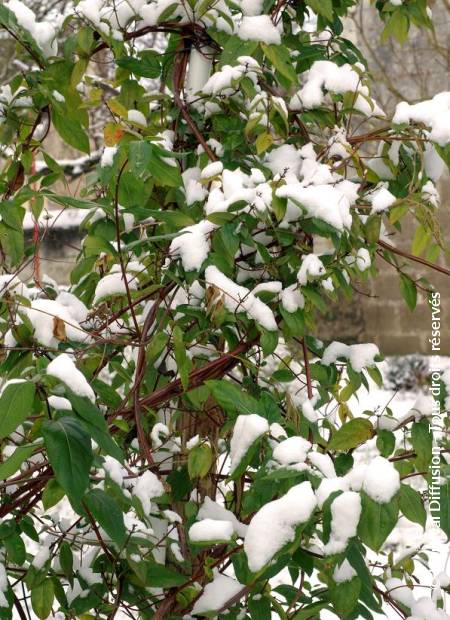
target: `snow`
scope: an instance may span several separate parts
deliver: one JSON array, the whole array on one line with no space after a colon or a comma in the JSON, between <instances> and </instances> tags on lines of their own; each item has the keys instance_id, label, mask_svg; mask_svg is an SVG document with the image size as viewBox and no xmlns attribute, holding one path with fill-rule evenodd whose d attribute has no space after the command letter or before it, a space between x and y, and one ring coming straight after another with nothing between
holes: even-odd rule
<instances>
[{"instance_id":1,"label":"snow","mask_svg":"<svg viewBox=\"0 0 450 620\"><path fill-rule=\"evenodd\" d=\"M143 113L138 110L134 109L130 109L129 111L128 109L127 117L128 121L144 126L147 126L147 122L145 117Z\"/></svg>"},{"instance_id":2,"label":"snow","mask_svg":"<svg viewBox=\"0 0 450 620\"><path fill-rule=\"evenodd\" d=\"M241 0L240 6L244 15L249 15L251 16L258 15L262 12L263 8L263 0Z\"/></svg>"},{"instance_id":3,"label":"snow","mask_svg":"<svg viewBox=\"0 0 450 620\"><path fill-rule=\"evenodd\" d=\"M400 489L400 477L398 472L390 461L380 456L373 459L367 467L362 485L362 489L375 501L379 503L388 503Z\"/></svg>"},{"instance_id":4,"label":"snow","mask_svg":"<svg viewBox=\"0 0 450 620\"><path fill-rule=\"evenodd\" d=\"M272 331L277 331L277 326L273 312L270 308L246 288L237 284L226 276L214 266L208 266L205 271L205 279L207 286L212 286L216 288L221 295L225 306L229 311L234 312L245 311L257 323L267 330Z\"/></svg>"},{"instance_id":5,"label":"snow","mask_svg":"<svg viewBox=\"0 0 450 620\"><path fill-rule=\"evenodd\" d=\"M198 434L194 436L186 442L186 448L188 451L191 450L199 444L201 440L199 434Z\"/></svg>"},{"instance_id":6,"label":"snow","mask_svg":"<svg viewBox=\"0 0 450 620\"><path fill-rule=\"evenodd\" d=\"M437 152L435 146L431 143L426 143L425 148L423 154L424 165L425 171L427 175L432 181L437 182L441 177L446 170L446 166L444 161Z\"/></svg>"},{"instance_id":7,"label":"snow","mask_svg":"<svg viewBox=\"0 0 450 620\"><path fill-rule=\"evenodd\" d=\"M281 42L281 36L279 30L274 25L268 15L249 16L245 15L242 20L237 34L241 39L259 41L268 45L272 44L279 45Z\"/></svg>"},{"instance_id":8,"label":"snow","mask_svg":"<svg viewBox=\"0 0 450 620\"><path fill-rule=\"evenodd\" d=\"M250 448L256 440L269 431L269 425L266 419L256 414L247 414L243 415L239 415L236 420L230 444L230 475L234 472Z\"/></svg>"},{"instance_id":9,"label":"snow","mask_svg":"<svg viewBox=\"0 0 450 620\"><path fill-rule=\"evenodd\" d=\"M354 577L358 575L355 570L348 561L346 558L340 565L336 565L333 574L333 579L335 583L343 583L349 581Z\"/></svg>"},{"instance_id":10,"label":"snow","mask_svg":"<svg viewBox=\"0 0 450 620\"><path fill-rule=\"evenodd\" d=\"M126 470L123 467L119 461L108 455L104 457L102 467L108 477L119 486L121 487L123 483L124 475L126 474Z\"/></svg>"},{"instance_id":11,"label":"snow","mask_svg":"<svg viewBox=\"0 0 450 620\"><path fill-rule=\"evenodd\" d=\"M58 91L54 90L52 93L52 95L55 99L57 101L61 103L65 102L65 97Z\"/></svg>"},{"instance_id":12,"label":"snow","mask_svg":"<svg viewBox=\"0 0 450 620\"><path fill-rule=\"evenodd\" d=\"M118 148L117 146L106 146L103 151L102 156L101 154L100 165L102 167L109 167L113 165L114 160L114 156L116 155Z\"/></svg>"},{"instance_id":13,"label":"snow","mask_svg":"<svg viewBox=\"0 0 450 620\"><path fill-rule=\"evenodd\" d=\"M197 516L198 519L215 519L221 521L228 521L232 526L235 533L241 538L245 536L248 526L240 522L232 512L219 504L208 497L205 497L204 501L199 510Z\"/></svg>"},{"instance_id":14,"label":"snow","mask_svg":"<svg viewBox=\"0 0 450 620\"><path fill-rule=\"evenodd\" d=\"M431 140L443 147L450 142L450 92L442 92L437 94L430 100L426 100L412 105L405 102L400 102L396 107L392 122L398 124L415 122L422 123L431 128L429 136Z\"/></svg>"},{"instance_id":15,"label":"snow","mask_svg":"<svg viewBox=\"0 0 450 620\"><path fill-rule=\"evenodd\" d=\"M356 264L359 270L363 272L364 271L368 269L371 265L371 260L370 255L367 249L365 248L361 248L357 250L356 259Z\"/></svg>"},{"instance_id":16,"label":"snow","mask_svg":"<svg viewBox=\"0 0 450 620\"><path fill-rule=\"evenodd\" d=\"M201 170L197 167L187 168L182 174L182 177L185 191L187 207L196 202L200 202L204 201L208 193L206 187L199 182Z\"/></svg>"},{"instance_id":17,"label":"snow","mask_svg":"<svg viewBox=\"0 0 450 620\"><path fill-rule=\"evenodd\" d=\"M189 528L189 539L193 542L227 541L231 540L234 533L233 524L227 520L216 520L207 518L196 522Z\"/></svg>"},{"instance_id":18,"label":"snow","mask_svg":"<svg viewBox=\"0 0 450 620\"><path fill-rule=\"evenodd\" d=\"M435 577L435 581L440 587L444 588L448 588L450 585L450 577L446 572L442 571Z\"/></svg>"},{"instance_id":19,"label":"snow","mask_svg":"<svg viewBox=\"0 0 450 620\"><path fill-rule=\"evenodd\" d=\"M331 276L325 279L320 282L321 286L327 291L330 292L334 291L334 286L333 281Z\"/></svg>"},{"instance_id":20,"label":"snow","mask_svg":"<svg viewBox=\"0 0 450 620\"><path fill-rule=\"evenodd\" d=\"M398 578L393 577L389 579L385 582L386 589L390 595L393 600L407 606L410 609L414 604L415 599L412 590L407 586Z\"/></svg>"},{"instance_id":21,"label":"snow","mask_svg":"<svg viewBox=\"0 0 450 620\"><path fill-rule=\"evenodd\" d=\"M440 195L438 191L433 182L429 179L422 188L422 194L423 198L436 208L438 208L440 204Z\"/></svg>"},{"instance_id":22,"label":"snow","mask_svg":"<svg viewBox=\"0 0 450 620\"><path fill-rule=\"evenodd\" d=\"M331 92L342 94L346 92L357 92L360 81L360 75L347 63L340 67L331 61L322 60L315 61L309 70L306 83L296 95L306 109L320 106L324 98L323 88Z\"/></svg>"},{"instance_id":23,"label":"snow","mask_svg":"<svg viewBox=\"0 0 450 620\"><path fill-rule=\"evenodd\" d=\"M327 365L334 364L340 358L347 358L355 372L361 372L364 368L374 366L375 364L374 358L379 355L379 348L373 343L349 345L336 341L334 341L324 350L321 362L322 364Z\"/></svg>"},{"instance_id":24,"label":"snow","mask_svg":"<svg viewBox=\"0 0 450 620\"><path fill-rule=\"evenodd\" d=\"M336 473L333 461L329 455L317 452L309 452L308 457L309 462L314 466L327 478L332 478L336 477Z\"/></svg>"},{"instance_id":25,"label":"snow","mask_svg":"<svg viewBox=\"0 0 450 620\"><path fill-rule=\"evenodd\" d=\"M242 77L246 71L246 67L242 65L235 66L225 65L222 68L211 75L202 88L202 92L206 95L215 95L220 94L224 96L232 94L232 89L233 83ZM214 166L214 163L218 164L221 162L213 162L210 166L213 166L212 170L218 170L217 174L221 174L223 167L219 170L220 166ZM208 171L209 176L202 176L202 178L209 178L215 175L209 173ZM204 169L203 173L210 167L208 166Z\"/></svg>"},{"instance_id":26,"label":"snow","mask_svg":"<svg viewBox=\"0 0 450 620\"><path fill-rule=\"evenodd\" d=\"M169 253L180 257L184 268L187 271L199 270L201 266L208 256L210 249L210 242L209 235L217 227L206 219L196 224L184 228L180 231L180 235L171 241Z\"/></svg>"},{"instance_id":27,"label":"snow","mask_svg":"<svg viewBox=\"0 0 450 620\"><path fill-rule=\"evenodd\" d=\"M325 268L322 262L317 255L311 253L302 257L302 263L297 275L297 279L300 285L306 285L310 276L315 277L319 277L325 274Z\"/></svg>"},{"instance_id":28,"label":"snow","mask_svg":"<svg viewBox=\"0 0 450 620\"><path fill-rule=\"evenodd\" d=\"M56 396L54 395L50 395L47 400L49 405L55 409L61 411L72 411L72 406L69 400L63 397Z\"/></svg>"},{"instance_id":29,"label":"snow","mask_svg":"<svg viewBox=\"0 0 450 620\"><path fill-rule=\"evenodd\" d=\"M349 483L347 479L343 477L335 477L330 478L324 478L316 491L316 495L317 501L319 508L322 508L324 504L328 498L331 494L337 491L345 491L349 490Z\"/></svg>"},{"instance_id":30,"label":"snow","mask_svg":"<svg viewBox=\"0 0 450 620\"><path fill-rule=\"evenodd\" d=\"M54 56L57 52L56 30L54 26L47 21L37 22L36 16L32 10L19 0L10 0L4 4L7 8L14 13L18 24L25 30L27 30L40 48L44 56Z\"/></svg>"},{"instance_id":31,"label":"snow","mask_svg":"<svg viewBox=\"0 0 450 620\"><path fill-rule=\"evenodd\" d=\"M65 307L73 319L79 323L86 321L88 313L88 309L84 303L74 295L72 293L65 291L61 291L58 295L55 300L58 303L62 306Z\"/></svg>"},{"instance_id":32,"label":"snow","mask_svg":"<svg viewBox=\"0 0 450 620\"><path fill-rule=\"evenodd\" d=\"M219 610L226 605L229 600L230 600L243 590L243 586L239 582L232 578L221 574L217 571L214 571L214 580L206 585L201 595L194 604L192 611L192 615L204 615L205 613Z\"/></svg>"},{"instance_id":33,"label":"snow","mask_svg":"<svg viewBox=\"0 0 450 620\"><path fill-rule=\"evenodd\" d=\"M350 201L344 193L331 185L318 185L304 186L300 183L291 183L282 186L276 190L276 196L288 198L294 201L304 209L306 217L321 219L340 231L351 228L352 222L352 218L350 212Z\"/></svg>"},{"instance_id":34,"label":"snow","mask_svg":"<svg viewBox=\"0 0 450 620\"><path fill-rule=\"evenodd\" d=\"M46 370L47 374L58 379L68 386L72 392L79 396L86 397L92 402L95 403L95 394L82 372L78 370L74 363L67 353L63 353L54 358L48 365Z\"/></svg>"},{"instance_id":35,"label":"snow","mask_svg":"<svg viewBox=\"0 0 450 620\"><path fill-rule=\"evenodd\" d=\"M324 554L331 555L342 552L345 550L349 540L356 535L361 512L361 499L358 493L351 491L345 491L334 499L331 505L331 532L329 541L324 545Z\"/></svg>"},{"instance_id":36,"label":"snow","mask_svg":"<svg viewBox=\"0 0 450 620\"><path fill-rule=\"evenodd\" d=\"M167 509L162 511L162 513L167 520L171 523L182 523L182 519L180 515L177 513L169 509Z\"/></svg>"},{"instance_id":37,"label":"snow","mask_svg":"<svg viewBox=\"0 0 450 620\"><path fill-rule=\"evenodd\" d=\"M5 595L8 589L9 583L6 571L4 564L0 562L0 608L9 608L9 604L7 599Z\"/></svg>"},{"instance_id":38,"label":"snow","mask_svg":"<svg viewBox=\"0 0 450 620\"><path fill-rule=\"evenodd\" d=\"M299 110L303 107L309 109L322 105L324 98L324 90L341 95L351 91L356 94L354 107L367 116L384 116L384 113L374 100L370 97L368 88L361 84L361 76L352 66L347 63L339 66L333 62L326 60L314 61L307 75L306 82L300 90L291 98L290 107L294 110Z\"/></svg>"},{"instance_id":39,"label":"snow","mask_svg":"<svg viewBox=\"0 0 450 620\"><path fill-rule=\"evenodd\" d=\"M298 180L302 161L301 153L294 145L284 144L283 145L273 149L266 155L266 164L273 174L274 175L280 174L285 174L286 179L295 181Z\"/></svg>"},{"instance_id":40,"label":"snow","mask_svg":"<svg viewBox=\"0 0 450 620\"><path fill-rule=\"evenodd\" d=\"M77 321L71 314L67 308L56 301L48 299L36 299L31 302L31 307L24 307L23 312L29 319L34 329L34 336L37 341L43 345L56 348L61 340L64 339L64 331L67 339L78 342L90 342L90 335L84 330L83 330ZM62 323L63 329L59 330L58 321Z\"/></svg>"},{"instance_id":41,"label":"snow","mask_svg":"<svg viewBox=\"0 0 450 620\"><path fill-rule=\"evenodd\" d=\"M19 295L23 297L28 298L29 297L28 290L25 284L15 275L9 274L0 275L0 298L7 292Z\"/></svg>"},{"instance_id":42,"label":"snow","mask_svg":"<svg viewBox=\"0 0 450 620\"><path fill-rule=\"evenodd\" d=\"M310 442L299 436L294 436L284 440L275 447L273 451L273 458L282 465L287 465L295 463L303 463L306 459L308 452L312 446Z\"/></svg>"},{"instance_id":43,"label":"snow","mask_svg":"<svg viewBox=\"0 0 450 620\"><path fill-rule=\"evenodd\" d=\"M158 449L163 445L163 441L161 441L161 435L165 440L170 434L169 428L164 424L159 422L154 425L152 429L151 434L152 445L154 449Z\"/></svg>"},{"instance_id":44,"label":"snow","mask_svg":"<svg viewBox=\"0 0 450 620\"><path fill-rule=\"evenodd\" d=\"M39 550L35 555L32 561L32 566L38 570L42 569L43 567L50 557L50 548L48 544L40 547Z\"/></svg>"},{"instance_id":45,"label":"snow","mask_svg":"<svg viewBox=\"0 0 450 620\"><path fill-rule=\"evenodd\" d=\"M96 286L94 294L93 305L97 304L105 298L117 295L125 295L127 291L126 288L122 273L114 272L115 273L110 273L100 279ZM126 274L129 290L136 290L138 284L135 276L131 274Z\"/></svg>"},{"instance_id":46,"label":"snow","mask_svg":"<svg viewBox=\"0 0 450 620\"><path fill-rule=\"evenodd\" d=\"M83 209L72 208L56 209L52 207L48 209L44 208L39 217L38 222L41 227L50 228L53 230L66 230L76 228L78 228L85 218L86 214ZM35 225L35 220L30 211L26 211L23 223L24 230L33 230Z\"/></svg>"},{"instance_id":47,"label":"snow","mask_svg":"<svg viewBox=\"0 0 450 620\"><path fill-rule=\"evenodd\" d=\"M140 500L143 511L146 516L149 517L151 512L151 499L161 497L165 491L161 482L153 472L147 470L139 477L133 488L132 495Z\"/></svg>"},{"instance_id":48,"label":"snow","mask_svg":"<svg viewBox=\"0 0 450 620\"><path fill-rule=\"evenodd\" d=\"M254 573L263 569L286 544L294 541L297 526L308 521L316 506L316 498L309 482L303 482L291 488L282 498L266 503L254 516L250 522L244 542L244 549L247 556L249 569Z\"/></svg>"},{"instance_id":49,"label":"snow","mask_svg":"<svg viewBox=\"0 0 450 620\"><path fill-rule=\"evenodd\" d=\"M292 313L296 312L299 308L302 309L305 303L304 296L298 288L297 284L293 284L282 290L280 295L281 301L283 307L287 312Z\"/></svg>"},{"instance_id":50,"label":"snow","mask_svg":"<svg viewBox=\"0 0 450 620\"><path fill-rule=\"evenodd\" d=\"M397 577L390 577L386 580L385 585L387 591L393 600L405 606L410 610L411 614L407 620L448 620L449 616L444 610L437 607L436 603L442 596L439 590L439 585L447 586L440 583L439 574L433 585L438 585L432 592L431 598L424 597L416 599L415 593L418 591L414 589L414 582L411 588ZM420 586L426 586L421 583Z\"/></svg>"},{"instance_id":51,"label":"snow","mask_svg":"<svg viewBox=\"0 0 450 620\"><path fill-rule=\"evenodd\" d=\"M264 292L276 294L280 293L282 289L282 283L279 281L271 281L269 282L263 282L254 287L251 292L255 295L260 293L264 293Z\"/></svg>"},{"instance_id":52,"label":"snow","mask_svg":"<svg viewBox=\"0 0 450 620\"><path fill-rule=\"evenodd\" d=\"M419 393L419 394L411 409L407 414L408 418L410 414L414 414L415 421L419 421L423 417L428 417L432 415L435 403L436 402L431 394L427 394ZM400 423L403 420L399 420Z\"/></svg>"},{"instance_id":53,"label":"snow","mask_svg":"<svg viewBox=\"0 0 450 620\"><path fill-rule=\"evenodd\" d=\"M372 212L377 213L383 211L387 209L393 205L397 199L384 185L380 185L375 191L368 196L369 201L372 206Z\"/></svg>"},{"instance_id":54,"label":"snow","mask_svg":"<svg viewBox=\"0 0 450 620\"><path fill-rule=\"evenodd\" d=\"M223 171L223 165L221 161L217 161L209 164L202 170L201 175L201 179L209 179L216 176L220 175Z\"/></svg>"}]
</instances>

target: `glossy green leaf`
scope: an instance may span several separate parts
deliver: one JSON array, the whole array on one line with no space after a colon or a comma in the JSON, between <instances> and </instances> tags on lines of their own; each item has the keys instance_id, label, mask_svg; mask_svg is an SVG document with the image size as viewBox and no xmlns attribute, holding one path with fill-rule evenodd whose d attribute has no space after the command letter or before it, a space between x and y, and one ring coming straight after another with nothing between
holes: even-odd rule
<instances>
[{"instance_id":1,"label":"glossy green leaf","mask_svg":"<svg viewBox=\"0 0 450 620\"><path fill-rule=\"evenodd\" d=\"M52 466L57 480L68 496L76 501L80 501L89 483L89 474L93 458L90 437L75 418L66 416L54 421L46 421L43 426L43 435L50 463Z\"/></svg>"}]
</instances>

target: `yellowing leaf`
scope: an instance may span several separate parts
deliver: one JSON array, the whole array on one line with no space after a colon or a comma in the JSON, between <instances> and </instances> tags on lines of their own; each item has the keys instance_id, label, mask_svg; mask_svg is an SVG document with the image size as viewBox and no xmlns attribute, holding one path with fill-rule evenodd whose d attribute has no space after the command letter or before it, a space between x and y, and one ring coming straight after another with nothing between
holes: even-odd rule
<instances>
[{"instance_id":1,"label":"yellowing leaf","mask_svg":"<svg viewBox=\"0 0 450 620\"><path fill-rule=\"evenodd\" d=\"M259 135L258 136L256 140L256 150L258 155L262 154L263 153L271 146L273 142L273 138L271 134L267 133L263 133Z\"/></svg>"},{"instance_id":2,"label":"yellowing leaf","mask_svg":"<svg viewBox=\"0 0 450 620\"><path fill-rule=\"evenodd\" d=\"M107 123L104 128L104 141L106 146L113 146L117 144L120 140L124 134L124 130L119 124L115 123Z\"/></svg>"}]
</instances>

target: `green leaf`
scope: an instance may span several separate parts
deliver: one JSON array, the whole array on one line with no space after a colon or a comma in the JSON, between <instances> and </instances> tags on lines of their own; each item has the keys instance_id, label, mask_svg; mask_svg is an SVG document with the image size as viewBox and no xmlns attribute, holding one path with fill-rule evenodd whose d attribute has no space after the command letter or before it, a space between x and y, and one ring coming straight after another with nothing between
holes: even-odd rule
<instances>
[{"instance_id":1,"label":"green leaf","mask_svg":"<svg viewBox=\"0 0 450 620\"><path fill-rule=\"evenodd\" d=\"M4 222L0 222L0 243L6 255L6 264L13 266L15 266L19 264L23 257L24 251L24 236L23 231L18 231L8 226Z\"/></svg>"},{"instance_id":2,"label":"green leaf","mask_svg":"<svg viewBox=\"0 0 450 620\"><path fill-rule=\"evenodd\" d=\"M175 587L184 584L187 580L186 576L180 574L161 565L152 563L148 567L147 574L148 582L154 587L159 587L166 588Z\"/></svg>"},{"instance_id":3,"label":"green leaf","mask_svg":"<svg viewBox=\"0 0 450 620\"><path fill-rule=\"evenodd\" d=\"M268 45L261 43L261 47L265 55L276 69L287 79L294 84L298 82L296 73L292 65L290 53L287 47L275 45Z\"/></svg>"},{"instance_id":4,"label":"green leaf","mask_svg":"<svg viewBox=\"0 0 450 620\"><path fill-rule=\"evenodd\" d=\"M258 411L258 401L240 388L237 387L229 381L223 380L210 380L205 382L207 386L211 391L218 404L227 411L242 413L254 413Z\"/></svg>"},{"instance_id":5,"label":"green leaf","mask_svg":"<svg viewBox=\"0 0 450 620\"><path fill-rule=\"evenodd\" d=\"M169 335L165 332L161 331L153 336L147 349L147 357L149 362L155 362L160 356L167 344L169 340Z\"/></svg>"},{"instance_id":6,"label":"green leaf","mask_svg":"<svg viewBox=\"0 0 450 620\"><path fill-rule=\"evenodd\" d=\"M392 454L395 448L395 435L390 431L384 429L380 429L377 433L376 445L381 455L385 458Z\"/></svg>"},{"instance_id":7,"label":"green leaf","mask_svg":"<svg viewBox=\"0 0 450 620\"><path fill-rule=\"evenodd\" d=\"M354 538L348 546L347 557L348 561L355 570L362 583L360 598L368 607L374 611L382 613L381 606L374 594L371 574L368 569L366 562L361 552L363 548Z\"/></svg>"},{"instance_id":8,"label":"green leaf","mask_svg":"<svg viewBox=\"0 0 450 620\"><path fill-rule=\"evenodd\" d=\"M73 556L71 546L67 541L63 541L60 546L59 555L60 564L62 569L64 573L67 577L71 577L73 573Z\"/></svg>"},{"instance_id":9,"label":"green leaf","mask_svg":"<svg viewBox=\"0 0 450 620\"><path fill-rule=\"evenodd\" d=\"M374 434L373 426L369 420L362 418L355 418L342 426L332 437L328 445L328 450L334 450L345 451L354 448L372 438Z\"/></svg>"},{"instance_id":10,"label":"green leaf","mask_svg":"<svg viewBox=\"0 0 450 620\"><path fill-rule=\"evenodd\" d=\"M432 456L432 435L430 430L428 420L421 420L423 421L413 423L411 430L411 440L413 448L416 454L415 465L419 471L426 471L431 460Z\"/></svg>"},{"instance_id":11,"label":"green leaf","mask_svg":"<svg viewBox=\"0 0 450 620\"><path fill-rule=\"evenodd\" d=\"M431 238L432 234L430 230L426 230L421 224L416 229L413 240L412 245L411 251L415 256L419 256L422 254Z\"/></svg>"},{"instance_id":12,"label":"green leaf","mask_svg":"<svg viewBox=\"0 0 450 620\"><path fill-rule=\"evenodd\" d=\"M3 543L8 554L8 558L10 563L14 564L21 565L25 562L26 558L26 550L24 542L20 536L20 535L16 533L11 536L4 539Z\"/></svg>"},{"instance_id":13,"label":"green leaf","mask_svg":"<svg viewBox=\"0 0 450 620\"><path fill-rule=\"evenodd\" d=\"M81 123L53 109L52 118L54 127L62 139L68 144L78 150L87 154L90 154L90 149L89 138Z\"/></svg>"},{"instance_id":14,"label":"green leaf","mask_svg":"<svg viewBox=\"0 0 450 620\"><path fill-rule=\"evenodd\" d=\"M158 52L151 50L146 50L141 52L138 57L125 57L117 59L116 63L120 67L129 71L135 75L138 76L150 78L155 78L159 77L161 69L161 56Z\"/></svg>"},{"instance_id":15,"label":"green leaf","mask_svg":"<svg viewBox=\"0 0 450 620\"><path fill-rule=\"evenodd\" d=\"M409 22L408 18L401 8L392 13L392 14L381 34L381 42L386 43L389 37L393 36L402 44L406 41L409 29Z\"/></svg>"},{"instance_id":16,"label":"green leaf","mask_svg":"<svg viewBox=\"0 0 450 620\"><path fill-rule=\"evenodd\" d=\"M114 500L101 489L92 489L85 497L84 501L91 514L112 540L120 546L123 545L126 539L126 532L124 523L123 514L118 505Z\"/></svg>"},{"instance_id":17,"label":"green leaf","mask_svg":"<svg viewBox=\"0 0 450 620\"><path fill-rule=\"evenodd\" d=\"M450 537L450 481L445 484L440 486L439 489L440 493L439 498L439 504L438 511L436 511L436 507L432 504L432 500L430 500L430 511L433 519L439 519L440 528L445 532L448 537Z\"/></svg>"},{"instance_id":18,"label":"green leaf","mask_svg":"<svg viewBox=\"0 0 450 620\"><path fill-rule=\"evenodd\" d=\"M374 366L370 367L370 366L365 369L368 374L372 380L376 383L377 386L381 388L383 384L383 378L381 373L378 367Z\"/></svg>"},{"instance_id":19,"label":"green leaf","mask_svg":"<svg viewBox=\"0 0 450 620\"><path fill-rule=\"evenodd\" d=\"M89 474L93 458L90 437L82 428L75 418L66 416L54 421L45 421L42 431L48 454L49 461L54 470L56 479L69 497L79 502L89 484Z\"/></svg>"},{"instance_id":20,"label":"green leaf","mask_svg":"<svg viewBox=\"0 0 450 620\"><path fill-rule=\"evenodd\" d=\"M180 376L181 382L184 390L187 390L189 382L189 373L192 367L192 360L188 357L185 344L183 340L183 333L180 327L176 325L173 330L173 340L174 354L178 372Z\"/></svg>"},{"instance_id":21,"label":"green leaf","mask_svg":"<svg viewBox=\"0 0 450 620\"><path fill-rule=\"evenodd\" d=\"M21 424L31 415L35 391L35 387L33 383L26 381L24 382L12 383L6 386L0 398L0 439L7 437Z\"/></svg>"},{"instance_id":22,"label":"green leaf","mask_svg":"<svg viewBox=\"0 0 450 620\"><path fill-rule=\"evenodd\" d=\"M228 65L233 65L237 64L237 57L245 55L252 56L258 45L257 41L243 40L236 36L232 35L228 36L220 57L220 62L221 66Z\"/></svg>"},{"instance_id":23,"label":"green leaf","mask_svg":"<svg viewBox=\"0 0 450 620\"><path fill-rule=\"evenodd\" d=\"M315 602L304 607L293 616L291 620L315 620L320 617L319 613L323 610L334 611L329 606L328 602Z\"/></svg>"},{"instance_id":24,"label":"green leaf","mask_svg":"<svg viewBox=\"0 0 450 620\"><path fill-rule=\"evenodd\" d=\"M407 276L403 274L400 274L400 287L401 293L406 302L407 305L411 311L415 309L417 301L417 291L415 283Z\"/></svg>"},{"instance_id":25,"label":"green leaf","mask_svg":"<svg viewBox=\"0 0 450 620\"><path fill-rule=\"evenodd\" d=\"M152 151L152 145L148 142L143 140L141 141L132 142L129 146L129 162L132 172L137 176L139 176L145 172L150 172L149 168Z\"/></svg>"},{"instance_id":26,"label":"green leaf","mask_svg":"<svg viewBox=\"0 0 450 620\"><path fill-rule=\"evenodd\" d=\"M170 159L173 164L169 164L166 160L171 154L165 151L154 144L147 141L134 141L129 144L130 169L138 176L146 171L158 181L161 185L165 185L171 187L178 187L182 186L182 181L179 168L175 159Z\"/></svg>"},{"instance_id":27,"label":"green leaf","mask_svg":"<svg viewBox=\"0 0 450 620\"><path fill-rule=\"evenodd\" d=\"M397 523L398 515L398 499L395 497L390 501L386 503L380 503L376 502L362 492L361 494L362 500L362 509L360 521L358 527L358 533L363 543L375 551L379 550L386 539Z\"/></svg>"},{"instance_id":28,"label":"green leaf","mask_svg":"<svg viewBox=\"0 0 450 620\"><path fill-rule=\"evenodd\" d=\"M410 486L403 484L401 486L399 498L399 506L401 511L407 519L420 524L424 529L426 521L426 511L420 494Z\"/></svg>"},{"instance_id":29,"label":"green leaf","mask_svg":"<svg viewBox=\"0 0 450 620\"><path fill-rule=\"evenodd\" d=\"M98 408L86 397L79 396L73 392L66 386L65 389L66 395L72 405L73 409L82 419L85 427L89 434L105 453L113 457L118 461L123 462L123 455L122 451L111 436L105 418Z\"/></svg>"},{"instance_id":30,"label":"green leaf","mask_svg":"<svg viewBox=\"0 0 450 620\"><path fill-rule=\"evenodd\" d=\"M272 354L275 350L278 344L279 336L278 330L267 330L262 328L258 326L261 333L260 342L261 347L265 356Z\"/></svg>"},{"instance_id":31,"label":"green leaf","mask_svg":"<svg viewBox=\"0 0 450 620\"><path fill-rule=\"evenodd\" d=\"M56 504L63 498L65 494L64 490L55 479L51 479L47 484L44 489L42 496L42 501L44 509L46 510L50 508Z\"/></svg>"},{"instance_id":32,"label":"green leaf","mask_svg":"<svg viewBox=\"0 0 450 620\"><path fill-rule=\"evenodd\" d=\"M47 578L31 590L31 602L33 610L40 620L44 620L50 616L54 598L54 588L52 578Z\"/></svg>"},{"instance_id":33,"label":"green leaf","mask_svg":"<svg viewBox=\"0 0 450 620\"><path fill-rule=\"evenodd\" d=\"M4 4L0 4L0 24L10 31L12 33L16 34L18 41L25 43L27 48L42 67L46 65L47 61L43 54L41 49L37 44L35 40L27 29L19 25L15 13L8 8Z\"/></svg>"},{"instance_id":34,"label":"green leaf","mask_svg":"<svg viewBox=\"0 0 450 620\"><path fill-rule=\"evenodd\" d=\"M307 0L307 3L315 13L324 17L331 22L333 19L333 7L332 0Z\"/></svg>"},{"instance_id":35,"label":"green leaf","mask_svg":"<svg viewBox=\"0 0 450 620\"><path fill-rule=\"evenodd\" d=\"M129 558L128 561L132 569L141 580L148 587L168 588L175 587L182 585L189 579L185 576L180 574L160 564L153 562L137 562Z\"/></svg>"},{"instance_id":36,"label":"green leaf","mask_svg":"<svg viewBox=\"0 0 450 620\"><path fill-rule=\"evenodd\" d=\"M330 589L330 597L332 601L334 609L340 618L347 618L354 608L358 600L361 589L361 580L356 576L349 580L338 584L334 587Z\"/></svg>"},{"instance_id":37,"label":"green leaf","mask_svg":"<svg viewBox=\"0 0 450 620\"><path fill-rule=\"evenodd\" d=\"M13 454L0 465L0 480L6 480L18 470L23 462L32 454L36 447L36 444L26 445L17 447Z\"/></svg>"},{"instance_id":38,"label":"green leaf","mask_svg":"<svg viewBox=\"0 0 450 620\"><path fill-rule=\"evenodd\" d=\"M201 443L190 450L188 457L188 470L190 478L193 479L198 477L202 478L207 475L210 470L213 463L213 455L211 447L208 443Z\"/></svg>"}]
</instances>

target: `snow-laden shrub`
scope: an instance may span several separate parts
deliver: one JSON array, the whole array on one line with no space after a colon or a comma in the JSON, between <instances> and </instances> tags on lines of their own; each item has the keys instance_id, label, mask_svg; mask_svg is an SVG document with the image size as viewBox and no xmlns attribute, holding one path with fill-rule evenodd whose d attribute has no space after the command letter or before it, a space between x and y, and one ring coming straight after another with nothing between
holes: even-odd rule
<instances>
[{"instance_id":1,"label":"snow-laden shrub","mask_svg":"<svg viewBox=\"0 0 450 620\"><path fill-rule=\"evenodd\" d=\"M385 376L385 383L386 387L396 390L416 390L426 388L430 373L430 366L429 359L425 356L417 354L400 356L393 356L386 359L387 365Z\"/></svg>"},{"instance_id":2,"label":"snow-laden shrub","mask_svg":"<svg viewBox=\"0 0 450 620\"><path fill-rule=\"evenodd\" d=\"M426 481L440 490L442 536L449 536L447 440L443 432L450 380L443 374L439 401L423 400L400 420L372 405L357 413L355 399L382 380L377 365L382 358L376 345L321 341L321 313L377 276L376 257L391 263L409 309L415 308L418 289L429 297L433 313L433 347L439 348L439 294L410 271L412 261L449 273L435 262L443 246L435 214L439 201L434 183L448 158L450 93L439 93L431 101L400 104L391 119L372 98L367 62L345 35L343 22L352 0L255 1L80 0L60 15L39 19L19 0L0 4L2 33L17 42L19 72L1 87L0 326L2 336L0 412L1 463L0 618L165 619L200 617L303 619L321 617L368 618L394 610L403 618L448 618L442 607L448 576L436 576L434 593L416 587L429 557L421 544L394 558L386 541L406 519L423 528L427 521ZM84 239L67 288L47 279L39 245L56 217L56 208L82 210ZM409 26L433 27L424 0L377 3L387 36L405 37ZM406 216L417 221L411 253L396 248L394 234ZM24 217L33 225L33 242L23 242ZM63 154L53 151L48 134L61 138ZM69 147L81 153L69 159Z\"/></svg>"}]
</instances>

